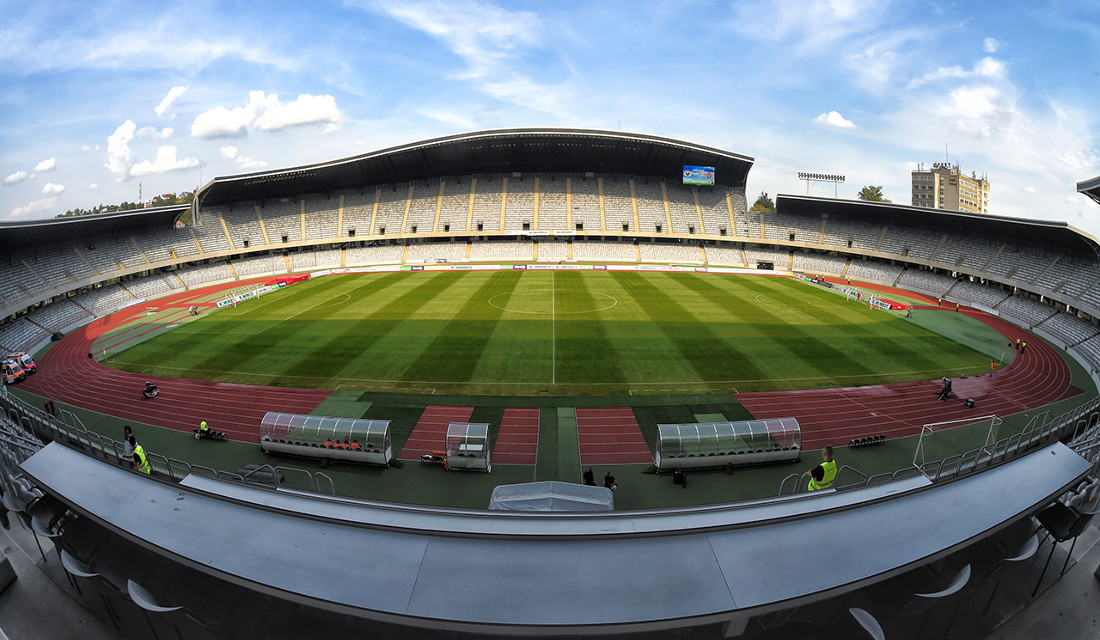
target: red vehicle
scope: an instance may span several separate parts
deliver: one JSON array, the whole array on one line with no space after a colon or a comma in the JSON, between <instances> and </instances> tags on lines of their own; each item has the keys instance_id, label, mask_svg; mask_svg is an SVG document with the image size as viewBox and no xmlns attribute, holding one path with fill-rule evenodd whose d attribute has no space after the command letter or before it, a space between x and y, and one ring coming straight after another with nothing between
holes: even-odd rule
<instances>
[{"instance_id":1,"label":"red vehicle","mask_svg":"<svg viewBox=\"0 0 1100 640\"><path fill-rule=\"evenodd\" d=\"M27 375L35 374L36 370L36 364L28 352L21 352L5 356L5 359L10 359L14 360L20 365Z\"/></svg>"},{"instance_id":2,"label":"red vehicle","mask_svg":"<svg viewBox=\"0 0 1100 640\"><path fill-rule=\"evenodd\" d=\"M9 385L17 383L21 381L26 377L26 373L22 366L15 360L9 358L0 363L0 374L2 374L4 383Z\"/></svg>"}]
</instances>

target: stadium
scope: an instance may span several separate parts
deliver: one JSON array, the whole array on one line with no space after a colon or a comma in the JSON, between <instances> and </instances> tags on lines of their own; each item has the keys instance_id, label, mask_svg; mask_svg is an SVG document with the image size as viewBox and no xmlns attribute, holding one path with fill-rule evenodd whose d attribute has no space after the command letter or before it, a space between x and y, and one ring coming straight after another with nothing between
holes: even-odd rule
<instances>
[{"instance_id":1,"label":"stadium","mask_svg":"<svg viewBox=\"0 0 1100 640\"><path fill-rule=\"evenodd\" d=\"M316 165L215 178L196 192L195 205L0 225L1 348L35 355L38 372L4 388L3 472L5 505L47 549L40 562L90 612L125 636L282 637L345 633L439 637L983 637L1057 583L1099 503L1100 242L1068 224L782 194L774 212L750 210L746 189L752 156L650 135L571 129L513 129L457 134ZM834 446L841 466L831 489L809 492L802 474ZM121 424L133 425L151 463L151 478L128 468ZM615 491L579 484L592 467L617 477ZM195 428L204 419L229 442L211 442ZM1099 202L1100 177L1076 185ZM520 495L518 507L497 498L503 487ZM159 388L157 397L141 398L145 381Z\"/></svg>"}]
</instances>

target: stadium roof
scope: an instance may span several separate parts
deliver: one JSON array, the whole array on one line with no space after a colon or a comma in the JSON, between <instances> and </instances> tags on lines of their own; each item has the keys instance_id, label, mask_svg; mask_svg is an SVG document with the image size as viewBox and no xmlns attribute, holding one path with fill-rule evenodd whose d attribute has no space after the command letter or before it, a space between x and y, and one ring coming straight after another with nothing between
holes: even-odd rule
<instances>
[{"instance_id":1,"label":"stadium roof","mask_svg":"<svg viewBox=\"0 0 1100 640\"><path fill-rule=\"evenodd\" d=\"M715 166L715 183L743 188L753 161L752 157L672 139L640 134L594 130L552 129L508 129L474 132L438 138L390 148L344 159L297 167L215 178L200 190L197 199L205 206L257 200L443 177L493 173L532 172L591 172L659 176L680 180L683 165Z\"/></svg>"},{"instance_id":2,"label":"stadium roof","mask_svg":"<svg viewBox=\"0 0 1100 640\"><path fill-rule=\"evenodd\" d=\"M776 196L776 206L779 213L822 214L835 214L857 219L873 221L889 220L948 233L955 231L984 235L990 239L1025 244L1059 247L1078 255L1094 259L1100 258L1100 240L1063 222L1008 217L966 212L931 209L890 203L781 194Z\"/></svg>"},{"instance_id":3,"label":"stadium roof","mask_svg":"<svg viewBox=\"0 0 1100 640\"><path fill-rule=\"evenodd\" d=\"M75 243L82 238L90 238L115 234L140 232L146 229L163 229L171 226L191 205L185 204L152 208L136 209L102 214L12 222L0 222L0 251L5 253L23 248Z\"/></svg>"},{"instance_id":4,"label":"stadium roof","mask_svg":"<svg viewBox=\"0 0 1100 640\"><path fill-rule=\"evenodd\" d=\"M1098 203L1100 203L1100 175L1091 179L1082 181L1077 183L1077 191L1089 197Z\"/></svg>"}]
</instances>

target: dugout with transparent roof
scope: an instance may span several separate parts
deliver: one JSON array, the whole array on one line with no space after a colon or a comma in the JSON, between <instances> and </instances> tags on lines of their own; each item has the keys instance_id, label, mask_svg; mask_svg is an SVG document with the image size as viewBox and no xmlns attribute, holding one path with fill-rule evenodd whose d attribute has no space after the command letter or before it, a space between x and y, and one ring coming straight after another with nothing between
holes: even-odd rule
<instances>
[{"instance_id":1,"label":"dugout with transparent roof","mask_svg":"<svg viewBox=\"0 0 1100 640\"><path fill-rule=\"evenodd\" d=\"M776 418L761 420L688 424L659 424L655 460L658 470L711 467L730 464L741 465L798 460L801 447L801 433L796 418Z\"/></svg>"},{"instance_id":2,"label":"dugout with transparent roof","mask_svg":"<svg viewBox=\"0 0 1100 640\"><path fill-rule=\"evenodd\" d=\"M447 469L469 469L491 471L489 431L489 425L482 423L465 423L451 422L448 426L445 445Z\"/></svg>"},{"instance_id":3,"label":"dugout with transparent roof","mask_svg":"<svg viewBox=\"0 0 1100 640\"><path fill-rule=\"evenodd\" d=\"M274 412L267 412L261 420L260 431L260 443L263 451L323 459L341 460L388 466L392 458L391 439L388 420L355 419Z\"/></svg>"}]
</instances>

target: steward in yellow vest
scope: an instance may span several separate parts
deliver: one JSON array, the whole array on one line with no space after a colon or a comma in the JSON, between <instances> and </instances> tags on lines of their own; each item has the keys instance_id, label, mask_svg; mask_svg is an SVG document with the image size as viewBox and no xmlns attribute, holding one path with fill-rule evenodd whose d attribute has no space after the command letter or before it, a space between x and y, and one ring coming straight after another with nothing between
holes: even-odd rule
<instances>
[{"instance_id":1,"label":"steward in yellow vest","mask_svg":"<svg viewBox=\"0 0 1100 640\"><path fill-rule=\"evenodd\" d=\"M133 451L133 466L139 471L148 475L151 475L151 468L146 454L143 448L137 444L135 439L132 435L129 440Z\"/></svg>"},{"instance_id":2,"label":"steward in yellow vest","mask_svg":"<svg viewBox=\"0 0 1100 640\"><path fill-rule=\"evenodd\" d=\"M804 475L810 476L809 487L810 491L832 488L837 472L837 467L835 462L832 458L833 452L832 447L827 445L823 448L822 453L824 460L822 464L808 471Z\"/></svg>"}]
</instances>

